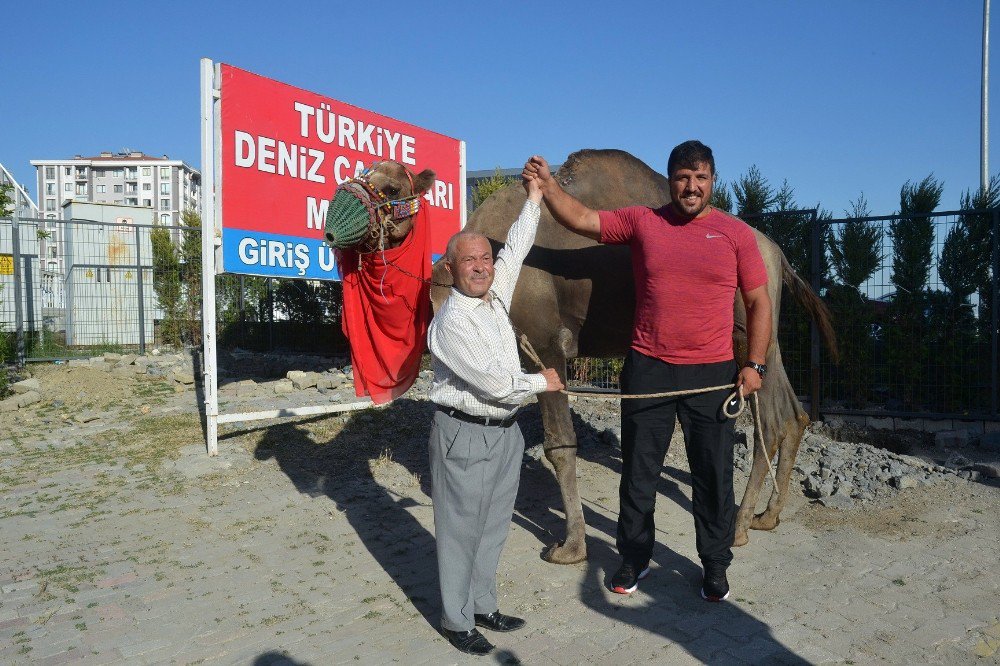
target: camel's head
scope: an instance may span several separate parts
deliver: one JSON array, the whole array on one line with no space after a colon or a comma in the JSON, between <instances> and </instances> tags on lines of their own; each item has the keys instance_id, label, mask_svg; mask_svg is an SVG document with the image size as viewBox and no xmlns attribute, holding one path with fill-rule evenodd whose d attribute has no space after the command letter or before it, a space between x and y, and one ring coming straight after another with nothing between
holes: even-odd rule
<instances>
[{"instance_id":1,"label":"camel's head","mask_svg":"<svg viewBox=\"0 0 1000 666\"><path fill-rule=\"evenodd\" d=\"M416 175L397 162L387 161L375 163L358 176L340 184L329 206L326 219L325 240L331 247L367 252L394 247L402 242L412 228L414 217L422 204L421 197L433 184L436 175L428 168Z\"/></svg>"}]
</instances>

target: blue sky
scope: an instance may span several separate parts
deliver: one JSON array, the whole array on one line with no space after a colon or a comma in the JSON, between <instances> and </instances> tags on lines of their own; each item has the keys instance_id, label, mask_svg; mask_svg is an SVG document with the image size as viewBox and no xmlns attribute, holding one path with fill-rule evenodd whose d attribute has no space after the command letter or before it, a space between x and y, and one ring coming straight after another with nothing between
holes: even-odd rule
<instances>
[{"instance_id":1,"label":"blue sky","mask_svg":"<svg viewBox=\"0 0 1000 666\"><path fill-rule=\"evenodd\" d=\"M626 149L663 172L670 147L692 137L714 147L720 179L729 183L755 164L776 187L786 178L803 208L818 204L839 217L863 191L875 215L897 210L900 186L933 173L945 183L941 210L957 209L962 191L979 186L982 2L973 0L808 2L748 0L744 2L411 2L197 3L181 1L165 3L14 3L3 10L6 27L0 62L4 93L0 106L0 160L36 196L32 159L54 159L127 147L181 159L200 169L198 63L205 56L467 141L469 170L519 166L530 154L541 153L555 164L580 147ZM999 70L994 72L991 99L998 100ZM1000 147L990 161L1000 166Z\"/></svg>"}]
</instances>

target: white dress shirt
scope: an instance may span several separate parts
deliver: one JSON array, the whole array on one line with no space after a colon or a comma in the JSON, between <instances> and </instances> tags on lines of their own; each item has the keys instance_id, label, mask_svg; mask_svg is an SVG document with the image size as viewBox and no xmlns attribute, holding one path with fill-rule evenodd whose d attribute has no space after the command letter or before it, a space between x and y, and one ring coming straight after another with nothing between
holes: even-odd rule
<instances>
[{"instance_id":1,"label":"white dress shirt","mask_svg":"<svg viewBox=\"0 0 1000 666\"><path fill-rule=\"evenodd\" d=\"M428 334L428 344L435 378L428 396L433 402L443 407L453 408L477 416L501 419L512 415L525 400L546 390L547 382L542 374L527 374L522 371L514 332L508 314L515 286L524 258L532 245L540 216L539 204L526 200L519 217L509 230L506 242L494 261L495 276L487 299L469 297L452 288L450 296L432 320Z\"/></svg>"}]
</instances>

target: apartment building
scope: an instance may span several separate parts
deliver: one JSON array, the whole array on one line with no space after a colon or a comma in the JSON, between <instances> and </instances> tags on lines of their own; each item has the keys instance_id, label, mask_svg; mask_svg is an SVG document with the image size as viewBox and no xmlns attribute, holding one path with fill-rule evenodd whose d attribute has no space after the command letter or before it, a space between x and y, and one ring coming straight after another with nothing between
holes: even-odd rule
<instances>
[{"instance_id":1,"label":"apartment building","mask_svg":"<svg viewBox=\"0 0 1000 666\"><path fill-rule=\"evenodd\" d=\"M180 160L151 156L138 151L126 151L117 153L104 152L92 157L77 155L72 159L52 160L30 160L37 172L38 207L45 218L58 219L63 204L68 201L81 201L143 207L152 209L148 222L172 225L181 223L181 213L190 208L200 213L201 174Z\"/></svg>"}]
</instances>

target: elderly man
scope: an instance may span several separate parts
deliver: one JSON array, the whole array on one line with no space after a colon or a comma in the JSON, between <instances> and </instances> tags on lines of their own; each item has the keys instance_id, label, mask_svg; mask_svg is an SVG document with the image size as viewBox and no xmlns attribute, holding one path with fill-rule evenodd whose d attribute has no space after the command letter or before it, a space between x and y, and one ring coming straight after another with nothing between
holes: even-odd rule
<instances>
[{"instance_id":1,"label":"elderly man","mask_svg":"<svg viewBox=\"0 0 1000 666\"><path fill-rule=\"evenodd\" d=\"M485 655L495 648L475 627L505 632L523 628L525 620L502 614L497 607L496 575L500 554L507 537L518 487L524 440L514 417L520 404L535 394L564 388L554 368L535 374L522 373L513 326L507 314L522 263L532 244L540 215L540 192L536 181L525 181L528 198L495 261L487 237L470 231L459 232L447 243L446 266L454 282L451 294L432 321L427 339L435 377L429 398L437 405L429 442L434 518L442 607L442 632L457 649L470 654Z\"/></svg>"},{"instance_id":2,"label":"elderly man","mask_svg":"<svg viewBox=\"0 0 1000 666\"><path fill-rule=\"evenodd\" d=\"M594 211L564 191L553 178L543 157L532 157L524 167L523 177L538 180L550 213L565 228L603 243L629 244L637 297L631 347L620 378L623 394L648 394L711 387L736 381L745 396L761 388L766 369L765 357L771 334L771 305L767 290L767 273L751 229L744 222L710 206L716 169L711 149L698 141L686 141L671 150L667 166L671 202L660 208L637 206L611 211ZM720 412L726 389L675 398L628 399L622 402L622 469L617 544L623 562L610 581L613 592L631 594L647 574L655 538L654 514L657 483L677 418L681 425L692 476L692 503L697 549L704 571L701 594L708 601L722 601L730 595L726 571L731 562L735 520L733 481L734 424ZM734 296L739 288L747 310L748 362L744 368L735 367L732 339Z\"/></svg>"}]
</instances>

